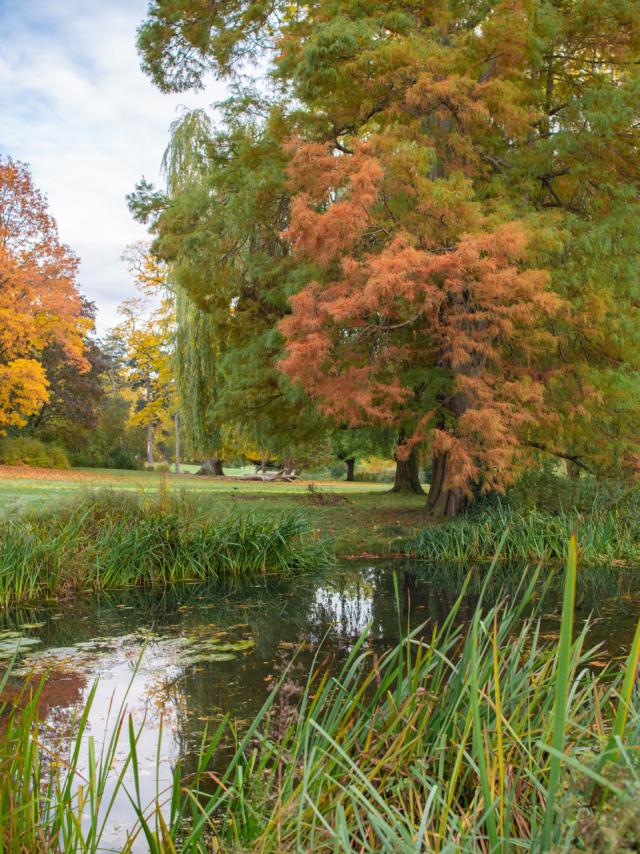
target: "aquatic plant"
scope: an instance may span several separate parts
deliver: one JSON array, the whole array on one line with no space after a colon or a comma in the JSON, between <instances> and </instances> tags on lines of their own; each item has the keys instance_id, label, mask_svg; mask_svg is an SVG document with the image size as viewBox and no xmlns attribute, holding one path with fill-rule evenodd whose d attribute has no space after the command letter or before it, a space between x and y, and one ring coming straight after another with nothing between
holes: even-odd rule
<instances>
[{"instance_id":1,"label":"aquatic plant","mask_svg":"<svg viewBox=\"0 0 640 854\"><path fill-rule=\"evenodd\" d=\"M363 632L336 676L312 671L299 700L282 702L286 674L251 724L240 735L225 721L204 740L189 774L178 762L171 786L147 804L142 800L137 744L140 735L122 707L113 731L99 752L89 739L87 772L83 781L77 771L87 711L81 714L68 750L47 763L42 759L34 701L10 709L0 735L0 850L96 851L117 794L125 791L137 815L121 851L143 842L153 854L170 851L361 852L578 850L589 841L607 837L609 817L619 817L615 850L633 850L638 843L640 778L636 753L640 737L640 699L634 684L640 649L640 625L636 631L626 662L597 673L589 665L596 651L587 647L588 625L574 637L573 613L576 582L576 547L572 542L567 563L559 644L542 639L536 606L537 572L520 587L519 596L490 608L481 599L469 622L461 622L464 591L441 626L409 632L395 648L378 658ZM129 744L124 767L110 771L116 742L125 733ZM233 741L224 770L210 775L211 757Z\"/></svg>"},{"instance_id":2,"label":"aquatic plant","mask_svg":"<svg viewBox=\"0 0 640 854\"><path fill-rule=\"evenodd\" d=\"M466 564L476 561L491 561L505 529L509 532L500 553L501 560L511 562L547 559L561 560L569 537L576 529L579 533L579 554L581 563L591 565L609 565L619 563L640 564L640 516L611 508L603 511L596 508L590 513L563 512L552 514L532 509L524 511L507 506L497 505L480 513L463 516L447 523L426 525L416 536L403 544L403 552L410 557L439 563L446 562Z\"/></svg>"},{"instance_id":3,"label":"aquatic plant","mask_svg":"<svg viewBox=\"0 0 640 854\"><path fill-rule=\"evenodd\" d=\"M39 512L0 521L0 604L65 595L81 589L98 589L212 579L231 581L274 573L285 574L326 565L331 559L327 543L317 537L302 514L290 513L274 518L255 513L210 519L185 498L171 499L165 495L151 499L119 493L88 494L53 511Z\"/></svg>"}]
</instances>

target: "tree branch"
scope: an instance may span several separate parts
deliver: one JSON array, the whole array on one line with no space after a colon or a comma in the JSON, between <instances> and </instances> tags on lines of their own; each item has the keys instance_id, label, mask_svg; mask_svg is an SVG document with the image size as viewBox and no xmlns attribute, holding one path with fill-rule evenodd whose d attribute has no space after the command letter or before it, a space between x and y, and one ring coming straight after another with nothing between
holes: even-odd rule
<instances>
[{"instance_id":1,"label":"tree branch","mask_svg":"<svg viewBox=\"0 0 640 854\"><path fill-rule=\"evenodd\" d=\"M564 460L570 461L583 470L591 473L591 468L581 460L580 456L565 453L558 451L552 450L540 443L530 441L525 443L528 446Z\"/></svg>"}]
</instances>

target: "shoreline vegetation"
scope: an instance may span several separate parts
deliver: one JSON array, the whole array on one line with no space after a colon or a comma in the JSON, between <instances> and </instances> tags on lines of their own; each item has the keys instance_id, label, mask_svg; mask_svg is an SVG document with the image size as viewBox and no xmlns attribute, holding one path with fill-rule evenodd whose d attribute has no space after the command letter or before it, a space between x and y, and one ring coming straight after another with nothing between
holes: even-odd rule
<instances>
[{"instance_id":1,"label":"shoreline vegetation","mask_svg":"<svg viewBox=\"0 0 640 854\"><path fill-rule=\"evenodd\" d=\"M640 565L640 517L621 509L594 509L591 513L568 512L550 513L534 509L522 510L500 506L478 514L463 516L443 524L426 526L418 534L403 545L403 552L407 557L432 563L463 564L490 562L494 558L496 547L505 534L504 544L500 552L500 561L507 563L522 563L545 560L551 563L562 561L568 539L574 531L578 534L580 560L583 565L593 566Z\"/></svg>"},{"instance_id":2,"label":"shoreline vegetation","mask_svg":"<svg viewBox=\"0 0 640 854\"><path fill-rule=\"evenodd\" d=\"M465 589L441 625L401 635L399 644L378 657L365 630L336 676L313 672L297 697L286 684L286 672L258 715L239 732L228 718L204 738L191 767L175 766L172 784L158 792L151 803L143 802L138 780L142 771L137 749L142 730L136 730L123 705L101 747L94 744L87 772L79 767L94 688L76 721L70 746L61 742L45 758L41 745L47 740L37 719L37 690L27 685L22 702L3 709L0 733L0 845L3 850L98 851L119 794L134 805L135 821L119 851L144 843L150 852L332 852L510 850L515 846L534 851L632 851L637 846L640 821L637 745L640 740L640 709L634 684L640 649L639 627L623 661L612 661L605 673L589 667L598 652L588 646L588 625L575 633L576 548L572 539L565 576L559 643L543 636L536 590L541 569L521 585L516 595L491 608L481 600L465 623L461 606ZM210 761L222 751L228 758L224 771L211 777ZM125 759L114 768L113 759L125 745Z\"/></svg>"},{"instance_id":3,"label":"shoreline vegetation","mask_svg":"<svg viewBox=\"0 0 640 854\"><path fill-rule=\"evenodd\" d=\"M221 482L193 478L194 488L184 488L159 476L142 479L122 477L120 482L99 484L100 488L87 491L84 480L70 482L74 489L60 489L59 481L27 483L27 490L0 514L0 605L68 596L80 591L140 585L159 585L195 580L227 581L319 569L339 559L408 558L436 566L482 567L492 560L504 536L498 559L504 564L561 563L569 536L577 531L579 561L586 567L640 566L640 504L638 490L619 487L599 488L586 481L576 484L557 476L533 479L501 499L485 499L456 519L438 523L427 516L421 496L381 493L377 484L373 490L336 491L332 483L308 488Z\"/></svg>"},{"instance_id":4,"label":"shoreline vegetation","mask_svg":"<svg viewBox=\"0 0 640 854\"><path fill-rule=\"evenodd\" d=\"M0 604L6 605L67 596L83 591L206 580L232 583L273 574L279 576L328 566L333 559L329 543L315 532L301 513L283 513L271 518L252 512L215 517L208 517L195 497L173 496L161 491L150 499L124 492L101 491L82 495L57 507L34 510L0 520Z\"/></svg>"}]
</instances>

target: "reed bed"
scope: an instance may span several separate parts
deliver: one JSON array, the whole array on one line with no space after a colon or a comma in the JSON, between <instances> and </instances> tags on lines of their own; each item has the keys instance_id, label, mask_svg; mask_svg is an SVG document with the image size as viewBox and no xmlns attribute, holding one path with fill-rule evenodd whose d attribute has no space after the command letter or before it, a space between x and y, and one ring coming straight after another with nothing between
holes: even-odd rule
<instances>
[{"instance_id":1,"label":"reed bed","mask_svg":"<svg viewBox=\"0 0 640 854\"><path fill-rule=\"evenodd\" d=\"M417 536L403 545L406 556L431 562L468 564L472 562L489 561L494 557L497 545L506 529L509 533L500 554L502 562L521 562L542 560L561 561L570 535L577 530L579 535L581 564L591 565L640 564L640 516L623 510L594 508L591 513L561 512L554 514L534 509L521 510L499 505L443 524L425 526Z\"/></svg>"},{"instance_id":2,"label":"reed bed","mask_svg":"<svg viewBox=\"0 0 640 854\"><path fill-rule=\"evenodd\" d=\"M575 633L576 548L572 543L567 561L559 642L543 640L535 607L538 579L535 572L514 598L487 609L481 600L470 621L461 623L462 595L442 625L409 633L381 658L369 647L367 631L358 639L337 676L312 672L299 698L293 703L286 673L254 721L239 736L225 721L204 742L189 775L177 764L173 785L145 804L141 796L137 751L138 735L123 709L100 751L89 739L89 769L83 780L75 773L87 714L81 713L70 750L44 767L33 704L10 710L0 736L0 851L98 851L106 824L118 818L112 812L116 794L124 789L138 816L120 850L143 846L151 852L383 852L633 851L640 841L640 768L637 754L640 741L640 701L636 685L640 640L640 624L624 662L613 663L604 675L589 666L596 651L587 647L588 626ZM110 769L120 734L127 733L129 755L118 774ZM235 745L222 772L209 774L212 757L231 740ZM133 784L124 785L125 771L132 772Z\"/></svg>"},{"instance_id":3,"label":"reed bed","mask_svg":"<svg viewBox=\"0 0 640 854\"><path fill-rule=\"evenodd\" d=\"M53 512L42 511L0 521L0 605L68 595L76 591L206 580L239 580L273 573L286 574L327 565L331 561L328 547L311 529L303 515L294 513L268 518L255 513L211 519L187 499L171 500L165 494L151 499L116 493L87 494Z\"/></svg>"}]
</instances>

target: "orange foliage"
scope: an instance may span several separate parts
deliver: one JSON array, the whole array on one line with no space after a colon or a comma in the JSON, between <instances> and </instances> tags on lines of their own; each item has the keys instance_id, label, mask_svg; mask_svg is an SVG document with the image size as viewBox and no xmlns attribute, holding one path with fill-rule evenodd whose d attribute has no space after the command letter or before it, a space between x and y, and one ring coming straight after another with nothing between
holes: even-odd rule
<instances>
[{"instance_id":1,"label":"orange foliage","mask_svg":"<svg viewBox=\"0 0 640 854\"><path fill-rule=\"evenodd\" d=\"M361 149L352 157L327 158L316 145L297 147L291 167L292 182L306 187L294 200L289 235L298 254L338 272L333 280L313 282L290 299L292 313L279 324L287 345L281 368L319 402L323 411L335 420L355 426L367 423L401 424L408 401L415 398L415 390L401 378L416 367L436 370L449 376L444 418L423 413L406 449L429 436L436 452L446 453L450 461L448 486L465 488L482 473L484 488L502 486L512 470L521 431L545 418L544 384L535 365L557 346L549 320L565 309L559 297L549 290L545 271L525 268L527 235L523 224L514 222L463 236L450 247L437 249L416 245L415 237L400 228L378 249L370 238L384 170L371 153ZM323 211L322 199L332 195L338 200ZM314 163L319 167L313 178L308 174Z\"/></svg>"},{"instance_id":2,"label":"orange foliage","mask_svg":"<svg viewBox=\"0 0 640 854\"><path fill-rule=\"evenodd\" d=\"M76 285L78 259L58 238L55 222L48 212L46 200L34 187L28 168L19 162L0 158L0 434L6 426L22 426L28 417L38 411L47 399L47 380L39 358L44 348L54 342L60 345L68 358L81 370L89 369L84 356L84 336L91 325L91 320L81 316L81 298Z\"/></svg>"}]
</instances>

